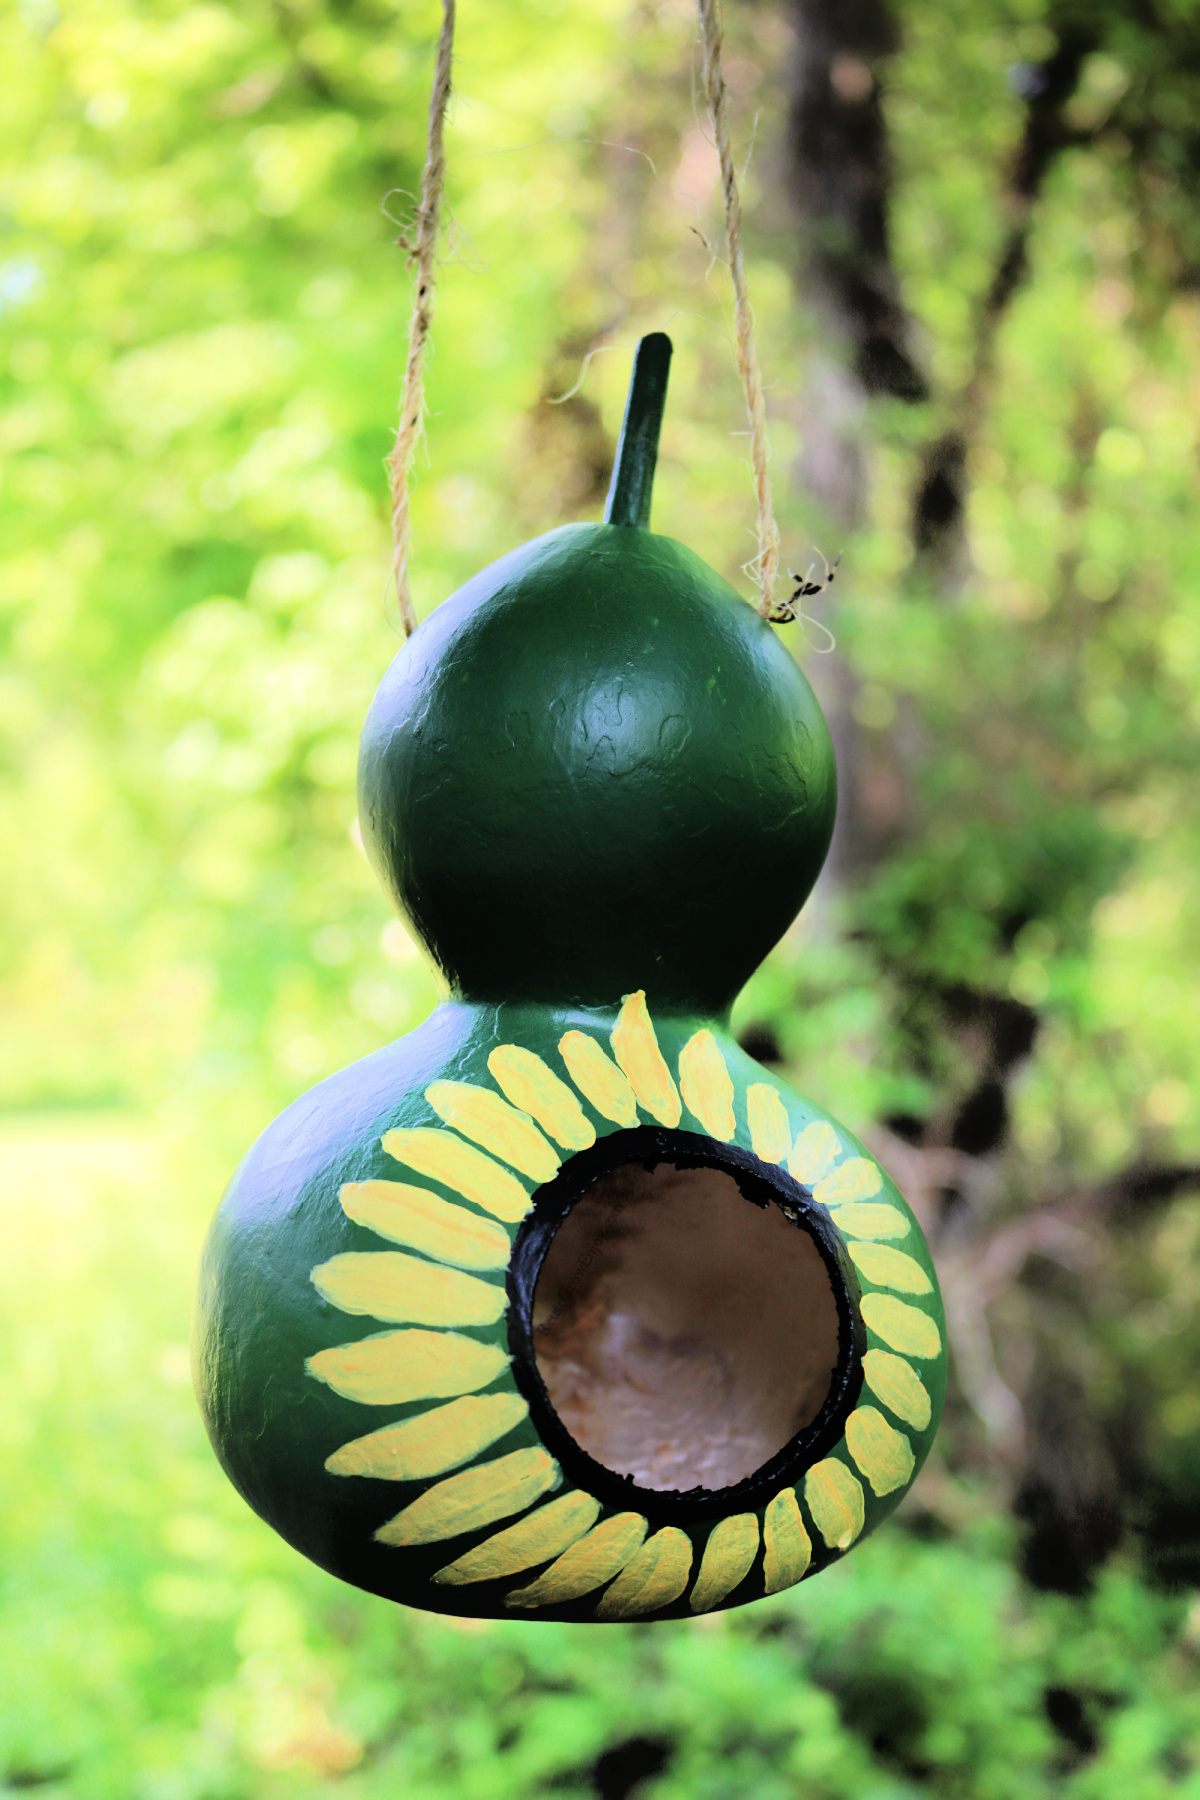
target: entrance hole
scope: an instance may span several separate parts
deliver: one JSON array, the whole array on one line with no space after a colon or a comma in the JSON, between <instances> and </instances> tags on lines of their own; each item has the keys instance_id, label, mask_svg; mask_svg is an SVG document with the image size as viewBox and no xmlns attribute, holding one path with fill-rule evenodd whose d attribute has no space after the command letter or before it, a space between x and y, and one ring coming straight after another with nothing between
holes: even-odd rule
<instances>
[{"instance_id":1,"label":"entrance hole","mask_svg":"<svg viewBox=\"0 0 1200 1800\"><path fill-rule=\"evenodd\" d=\"M747 1201L732 1175L720 1169L629 1163L600 1176L573 1207L550 1243L536 1281L532 1321L534 1354L552 1406L574 1441L601 1465L656 1491L722 1490L753 1474L817 1417L831 1389L839 1357L838 1309L827 1270L813 1238L775 1205Z\"/></svg>"}]
</instances>

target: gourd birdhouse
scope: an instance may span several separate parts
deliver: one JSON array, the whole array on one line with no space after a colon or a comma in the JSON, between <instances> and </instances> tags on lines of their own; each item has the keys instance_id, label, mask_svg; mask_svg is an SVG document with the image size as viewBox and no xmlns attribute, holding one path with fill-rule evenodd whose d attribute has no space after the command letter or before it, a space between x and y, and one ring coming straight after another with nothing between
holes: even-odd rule
<instances>
[{"instance_id":1,"label":"gourd birdhouse","mask_svg":"<svg viewBox=\"0 0 1200 1800\"><path fill-rule=\"evenodd\" d=\"M390 898L444 975L450 996L419 1029L304 1094L261 1136L234 1177L205 1251L195 1327L199 1395L217 1454L244 1498L296 1548L346 1581L411 1606L477 1616L609 1621L674 1617L737 1605L783 1589L838 1558L897 1505L927 1453L944 1396L944 1322L932 1262L914 1217L880 1166L842 1126L740 1050L727 1026L735 994L800 909L821 869L835 818L835 767L827 727L806 678L766 621L688 548L647 528L671 344L658 333L640 345L605 523L562 526L503 557L442 604L397 654L368 713L360 756L363 842Z\"/></svg>"}]
</instances>

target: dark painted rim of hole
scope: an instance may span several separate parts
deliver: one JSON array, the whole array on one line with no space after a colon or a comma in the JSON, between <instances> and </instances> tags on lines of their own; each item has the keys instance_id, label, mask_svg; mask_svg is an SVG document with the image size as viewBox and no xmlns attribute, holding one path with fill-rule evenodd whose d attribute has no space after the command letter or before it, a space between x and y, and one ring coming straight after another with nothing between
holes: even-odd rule
<instances>
[{"instance_id":1,"label":"dark painted rim of hole","mask_svg":"<svg viewBox=\"0 0 1200 1800\"><path fill-rule=\"evenodd\" d=\"M567 1479L616 1510L637 1510L661 1523L700 1524L762 1506L785 1486L793 1486L837 1444L861 1391L865 1333L861 1319L859 1283L842 1241L825 1209L780 1166L767 1165L743 1149L695 1133L646 1126L611 1133L568 1160L553 1180L541 1187L516 1237L507 1277L512 1373L544 1445L558 1460ZM552 1406L534 1353L532 1315L537 1278L551 1242L569 1212L601 1176L621 1166L640 1163L649 1172L663 1162L680 1169L711 1167L732 1175L745 1200L762 1208L774 1202L794 1225L812 1237L825 1267L838 1312L838 1360L827 1398L817 1417L750 1476L724 1489L681 1492L647 1489L593 1459L571 1436Z\"/></svg>"}]
</instances>

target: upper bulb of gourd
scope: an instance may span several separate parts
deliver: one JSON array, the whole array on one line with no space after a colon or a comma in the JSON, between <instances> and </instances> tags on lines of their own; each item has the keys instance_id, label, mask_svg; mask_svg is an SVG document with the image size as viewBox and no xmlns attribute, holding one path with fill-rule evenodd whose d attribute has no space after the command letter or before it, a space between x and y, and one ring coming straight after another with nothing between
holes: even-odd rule
<instances>
[{"instance_id":1,"label":"upper bulb of gourd","mask_svg":"<svg viewBox=\"0 0 1200 1800\"><path fill-rule=\"evenodd\" d=\"M719 1017L806 899L829 847L837 781L828 730L812 690L793 658L758 613L690 549L645 527L669 343L657 333L640 347L606 523L565 525L517 549L482 571L439 607L402 648L381 683L363 730L359 784L363 842L384 886L457 993L465 998L608 1006L640 987L654 1004ZM660 376L657 416L645 430L647 371Z\"/></svg>"}]
</instances>

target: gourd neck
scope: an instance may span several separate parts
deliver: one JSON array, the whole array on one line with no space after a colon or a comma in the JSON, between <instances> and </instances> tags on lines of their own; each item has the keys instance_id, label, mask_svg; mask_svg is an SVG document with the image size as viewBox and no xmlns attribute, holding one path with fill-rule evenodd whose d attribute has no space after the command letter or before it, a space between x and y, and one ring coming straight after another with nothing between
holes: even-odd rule
<instances>
[{"instance_id":1,"label":"gourd neck","mask_svg":"<svg viewBox=\"0 0 1200 1800\"><path fill-rule=\"evenodd\" d=\"M646 529L649 525L653 484L673 346L667 335L658 331L641 338L636 351L627 402L604 519L606 524Z\"/></svg>"}]
</instances>

